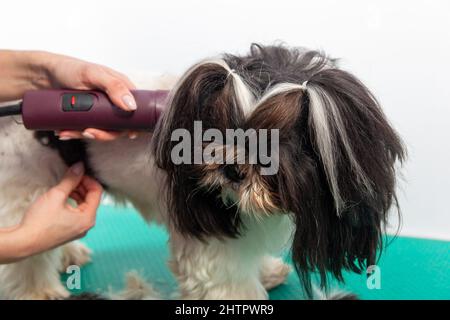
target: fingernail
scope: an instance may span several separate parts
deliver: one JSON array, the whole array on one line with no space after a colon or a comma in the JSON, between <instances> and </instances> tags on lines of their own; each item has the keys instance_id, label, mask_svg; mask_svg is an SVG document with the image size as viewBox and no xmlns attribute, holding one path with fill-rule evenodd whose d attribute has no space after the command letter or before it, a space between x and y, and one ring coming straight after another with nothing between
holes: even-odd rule
<instances>
[{"instance_id":1,"label":"fingernail","mask_svg":"<svg viewBox=\"0 0 450 320\"><path fill-rule=\"evenodd\" d=\"M137 108L137 106L134 98L130 95L125 95L122 97L122 101L132 110L136 110Z\"/></svg>"},{"instance_id":2,"label":"fingernail","mask_svg":"<svg viewBox=\"0 0 450 320\"><path fill-rule=\"evenodd\" d=\"M84 166L82 162L79 162L75 164L71 167L72 174L73 173L78 176L81 176L84 172Z\"/></svg>"},{"instance_id":3,"label":"fingernail","mask_svg":"<svg viewBox=\"0 0 450 320\"><path fill-rule=\"evenodd\" d=\"M70 140L73 138L69 136L61 136L60 135L59 140L64 141Z\"/></svg>"},{"instance_id":4,"label":"fingernail","mask_svg":"<svg viewBox=\"0 0 450 320\"><path fill-rule=\"evenodd\" d=\"M92 134L88 132L83 132L82 135L84 138L91 139L95 139L95 136Z\"/></svg>"},{"instance_id":5,"label":"fingernail","mask_svg":"<svg viewBox=\"0 0 450 320\"><path fill-rule=\"evenodd\" d=\"M130 134L129 135L129 139L133 139L132 140L137 138L138 136L138 134L136 133L132 133Z\"/></svg>"}]
</instances>

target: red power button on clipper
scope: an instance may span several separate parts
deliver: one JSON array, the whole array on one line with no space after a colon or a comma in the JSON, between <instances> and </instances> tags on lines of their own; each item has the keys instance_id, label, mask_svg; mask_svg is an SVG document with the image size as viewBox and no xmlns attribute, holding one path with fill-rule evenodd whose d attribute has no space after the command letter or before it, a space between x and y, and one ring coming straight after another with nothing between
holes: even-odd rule
<instances>
[{"instance_id":1,"label":"red power button on clipper","mask_svg":"<svg viewBox=\"0 0 450 320\"><path fill-rule=\"evenodd\" d=\"M89 111L93 106L95 101L95 97L93 94L85 93L67 93L62 95L62 111Z\"/></svg>"}]
</instances>

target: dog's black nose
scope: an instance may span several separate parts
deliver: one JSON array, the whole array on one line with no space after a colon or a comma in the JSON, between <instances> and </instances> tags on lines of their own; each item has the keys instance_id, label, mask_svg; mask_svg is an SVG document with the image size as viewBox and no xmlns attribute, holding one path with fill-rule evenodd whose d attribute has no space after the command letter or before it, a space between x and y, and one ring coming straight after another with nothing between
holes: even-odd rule
<instances>
[{"instance_id":1,"label":"dog's black nose","mask_svg":"<svg viewBox=\"0 0 450 320\"><path fill-rule=\"evenodd\" d=\"M223 169L223 171L227 179L234 182L240 182L245 178L245 174L239 169L237 165L226 165Z\"/></svg>"}]
</instances>

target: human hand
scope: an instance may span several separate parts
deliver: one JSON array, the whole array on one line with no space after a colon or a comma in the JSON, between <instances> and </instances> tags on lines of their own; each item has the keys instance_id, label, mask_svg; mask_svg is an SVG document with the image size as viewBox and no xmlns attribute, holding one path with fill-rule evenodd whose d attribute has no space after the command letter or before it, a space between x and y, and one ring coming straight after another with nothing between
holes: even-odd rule
<instances>
[{"instance_id":1,"label":"human hand","mask_svg":"<svg viewBox=\"0 0 450 320\"><path fill-rule=\"evenodd\" d=\"M50 88L66 88L82 90L88 90L97 89L105 92L114 104L123 109L131 112L137 108L135 100L130 90L135 88L134 84L124 75L107 67L100 65L61 55L46 53L44 66L48 77ZM74 131L63 131L57 132L61 140L67 140L77 138L97 139L106 141L115 139L120 136L127 136L132 139L137 138L137 132L130 131L126 132L119 132L105 131L93 128L88 128L82 132Z\"/></svg>"},{"instance_id":2,"label":"human hand","mask_svg":"<svg viewBox=\"0 0 450 320\"><path fill-rule=\"evenodd\" d=\"M100 184L93 179L84 175L84 168L82 164L78 163L71 167L59 184L51 189L36 200L26 213L17 230L22 233L22 239L28 239L29 243L25 255L31 255L54 248L70 241L83 237L95 224L96 211L100 203L102 192L102 188ZM77 208L67 203L69 197L77 202Z\"/></svg>"}]
</instances>

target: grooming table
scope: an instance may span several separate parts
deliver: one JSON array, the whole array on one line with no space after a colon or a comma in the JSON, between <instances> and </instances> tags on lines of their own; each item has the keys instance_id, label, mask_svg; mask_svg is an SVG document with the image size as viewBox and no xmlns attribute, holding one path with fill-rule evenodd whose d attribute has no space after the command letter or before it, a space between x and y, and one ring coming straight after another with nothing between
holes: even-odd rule
<instances>
[{"instance_id":1,"label":"grooming table","mask_svg":"<svg viewBox=\"0 0 450 320\"><path fill-rule=\"evenodd\" d=\"M124 286L125 273L135 269L164 296L169 299L176 288L176 283L166 264L169 254L167 243L169 237L163 228L155 225L148 226L143 220L132 208L116 207L109 205L102 205L99 211L97 224L82 241L88 245L93 251L92 262L81 269L81 290L71 290L75 295L86 291L103 293L109 290L120 291ZM389 238L390 244L384 252L378 265L381 269L381 289L367 289L365 275L345 274L346 283L342 288L346 291L355 293L362 299L450 299L450 242L401 237L393 240ZM291 273L285 284L281 285L270 292L270 299L303 299L298 279L295 273ZM63 282L67 276L63 275Z\"/></svg>"}]
</instances>

